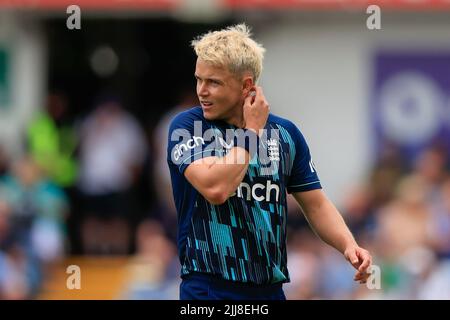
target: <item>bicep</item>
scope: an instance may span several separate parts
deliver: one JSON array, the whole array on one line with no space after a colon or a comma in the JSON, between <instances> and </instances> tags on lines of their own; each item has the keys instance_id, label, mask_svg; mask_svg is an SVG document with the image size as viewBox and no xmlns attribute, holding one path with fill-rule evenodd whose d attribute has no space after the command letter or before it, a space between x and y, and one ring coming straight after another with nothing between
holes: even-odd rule
<instances>
[{"instance_id":1,"label":"bicep","mask_svg":"<svg viewBox=\"0 0 450 320\"><path fill-rule=\"evenodd\" d=\"M322 205L328 200L325 194L322 189L315 189L313 190L298 192L291 193L301 207L306 215L310 214L319 210Z\"/></svg>"}]
</instances>

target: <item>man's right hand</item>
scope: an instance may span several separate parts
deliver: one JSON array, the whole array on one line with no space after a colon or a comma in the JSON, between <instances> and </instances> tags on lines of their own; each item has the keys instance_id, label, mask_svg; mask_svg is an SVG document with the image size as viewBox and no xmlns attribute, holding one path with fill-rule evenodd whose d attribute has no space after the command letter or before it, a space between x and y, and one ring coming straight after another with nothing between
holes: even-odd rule
<instances>
[{"instance_id":1,"label":"man's right hand","mask_svg":"<svg viewBox=\"0 0 450 320\"><path fill-rule=\"evenodd\" d=\"M254 90L252 90L255 94L249 94L244 101L243 112L245 123L245 128L248 129L255 130L257 134L261 134L260 129L263 129L265 126L268 118L269 112L269 105L264 96L261 87L255 86Z\"/></svg>"}]
</instances>

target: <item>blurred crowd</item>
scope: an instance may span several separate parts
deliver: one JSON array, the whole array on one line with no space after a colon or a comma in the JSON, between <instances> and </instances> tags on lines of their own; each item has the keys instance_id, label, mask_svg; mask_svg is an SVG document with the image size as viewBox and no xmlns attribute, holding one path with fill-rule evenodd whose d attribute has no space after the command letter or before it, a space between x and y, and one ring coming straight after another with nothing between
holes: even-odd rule
<instances>
[{"instance_id":1,"label":"blurred crowd","mask_svg":"<svg viewBox=\"0 0 450 320\"><path fill-rule=\"evenodd\" d=\"M450 178L448 150L434 145L420 153L416 159L403 159L398 149L391 147L386 148L381 154L378 162L367 176L366 181L351 187L343 194L344 200L340 210L358 242L372 253L375 267L369 286L354 284L349 280L353 278L354 270L338 253L318 242L294 204L290 206L290 220L291 220L288 263L292 282L287 287L287 295L293 299L450 299Z\"/></svg>"},{"instance_id":2,"label":"blurred crowd","mask_svg":"<svg viewBox=\"0 0 450 320\"><path fill-rule=\"evenodd\" d=\"M172 197L170 178L166 163L166 149L168 126L172 117L179 112L196 104L196 96L188 91L181 95L179 104L162 116L150 135L146 135L144 125L129 112L117 96L103 95L97 99L91 111L78 117L69 117L67 98L60 91L49 94L46 106L34 116L23 135L25 154L13 159L0 145L0 299L31 299L37 297L44 281L64 258L71 255L126 255L130 257L127 285L119 299L178 299L179 269L176 246L177 219ZM289 196L288 241L288 265L292 282L285 286L287 299L450 299L450 178L448 150L432 145L414 159L404 159L397 147L386 147L365 180L349 188L343 195L344 202L340 210L360 245L370 250L380 271L380 284L376 289L352 282L354 270L340 254L320 241L310 228L295 200Z\"/></svg>"}]
</instances>

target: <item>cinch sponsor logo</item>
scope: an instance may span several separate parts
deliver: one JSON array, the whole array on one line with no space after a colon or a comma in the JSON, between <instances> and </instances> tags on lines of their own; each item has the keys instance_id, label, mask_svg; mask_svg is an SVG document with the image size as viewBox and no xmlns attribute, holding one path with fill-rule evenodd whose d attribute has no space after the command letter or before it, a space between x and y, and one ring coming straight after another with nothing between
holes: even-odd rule
<instances>
[{"instance_id":1,"label":"cinch sponsor logo","mask_svg":"<svg viewBox=\"0 0 450 320\"><path fill-rule=\"evenodd\" d=\"M201 137L198 137L194 136L193 138L188 140L185 144L177 144L174 149L174 157L175 161L178 161L182 156L185 151L193 149L201 145L205 144L205 140Z\"/></svg>"},{"instance_id":2,"label":"cinch sponsor logo","mask_svg":"<svg viewBox=\"0 0 450 320\"><path fill-rule=\"evenodd\" d=\"M257 183L251 186L248 183L242 182L239 186L236 192L230 196L235 196L237 193L237 197L241 198L245 198L247 201L251 201L251 199L258 201L263 201L270 202L272 199L272 197L275 193L275 201L278 202L280 193L280 186L274 183L273 184L271 180L267 180L265 185L261 183Z\"/></svg>"}]
</instances>

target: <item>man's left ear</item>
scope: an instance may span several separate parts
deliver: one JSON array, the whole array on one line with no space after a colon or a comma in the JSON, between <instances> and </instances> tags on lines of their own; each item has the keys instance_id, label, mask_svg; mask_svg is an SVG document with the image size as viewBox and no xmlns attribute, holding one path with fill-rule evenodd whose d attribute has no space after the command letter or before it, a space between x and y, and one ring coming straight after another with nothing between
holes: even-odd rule
<instances>
[{"instance_id":1,"label":"man's left ear","mask_svg":"<svg viewBox=\"0 0 450 320\"><path fill-rule=\"evenodd\" d=\"M244 78L243 87L243 93L246 98L247 96L251 90L252 90L254 86L254 82L252 77L250 76Z\"/></svg>"}]
</instances>

